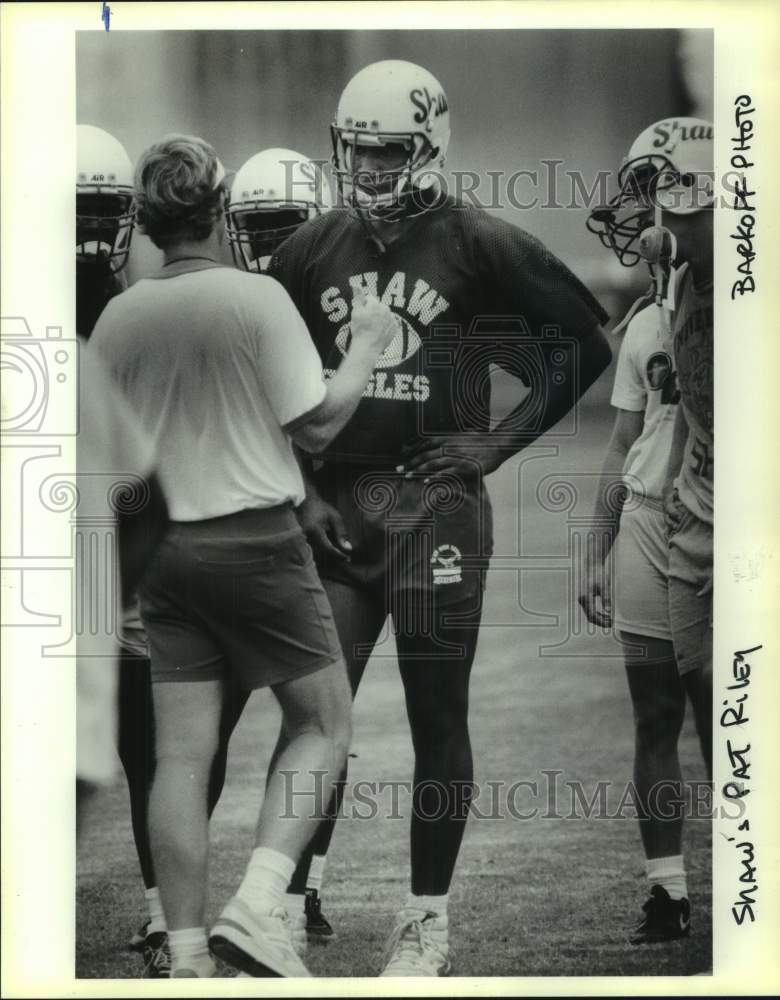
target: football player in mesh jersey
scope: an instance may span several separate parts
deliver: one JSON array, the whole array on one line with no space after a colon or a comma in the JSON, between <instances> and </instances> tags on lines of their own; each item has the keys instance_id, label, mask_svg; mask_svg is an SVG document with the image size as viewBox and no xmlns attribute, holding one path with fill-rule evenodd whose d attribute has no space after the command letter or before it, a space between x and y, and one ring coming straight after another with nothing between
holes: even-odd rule
<instances>
[{"instance_id":1,"label":"football player in mesh jersey","mask_svg":"<svg viewBox=\"0 0 780 1000\"><path fill-rule=\"evenodd\" d=\"M110 133L88 124L77 125L76 232L76 303L78 336L88 340L107 302L127 288L126 271L134 227L133 167L124 146ZM130 939L129 947L143 956L143 978L169 978L170 968L167 931L151 854L148 829L148 799L155 766L153 705L148 645L135 597L129 587L123 586L125 606L120 637L118 695L118 752L128 784L133 835L145 889L147 918ZM148 547L150 526L164 517L165 505L155 476L151 480L150 501L143 517L136 517L133 523L119 523L123 541L123 578L138 578L141 569L134 566L135 555ZM215 807L224 784L228 739L245 703L237 694L226 700L219 751L215 759L209 790L209 811Z\"/></svg>"},{"instance_id":2,"label":"football player in mesh jersey","mask_svg":"<svg viewBox=\"0 0 780 1000\"><path fill-rule=\"evenodd\" d=\"M576 277L535 238L508 223L449 197L441 178L450 137L450 107L440 82L423 67L390 59L363 68L344 89L332 127L333 163L342 206L301 226L274 254L268 271L286 287L308 325L328 376L338 368L350 342L350 299L358 287L378 295L398 316L399 332L378 363L357 410L342 433L308 470L307 498L301 511L333 609L353 688L356 693L370 652L391 616L415 757L411 830L411 890L389 937L381 975L434 976L449 973L448 893L469 810L473 768L467 721L469 677L476 649L485 574L492 549L491 508L483 480L502 463L556 424L605 368L611 355L600 327L606 314ZM494 430L490 431L489 368L492 361L525 379L530 393ZM315 835L309 853L323 859L333 827L326 822ZM300 897L310 882L303 859L289 889ZM542 337L554 325L562 336Z\"/></svg>"},{"instance_id":3,"label":"football player in mesh jersey","mask_svg":"<svg viewBox=\"0 0 780 1000\"><path fill-rule=\"evenodd\" d=\"M596 548L588 557L580 601L589 619L600 626L615 625L626 648L626 666L635 719L634 780L642 807L640 826L650 890L643 917L629 938L634 945L686 937L690 930L690 909L682 845L682 792L678 741L689 696L710 779L712 753L711 710L712 436L712 285L713 127L706 121L683 117L660 120L642 131L631 146L618 175L620 191L610 204L591 213L588 225L627 267L648 260L653 279L649 293L635 304L621 349L612 401L618 410L595 512L599 525ZM626 489L617 502L619 520L612 533L603 531L611 516L605 501L623 472ZM618 528L612 601L602 569ZM669 479L677 476L677 486L666 525L664 507Z\"/></svg>"}]
</instances>

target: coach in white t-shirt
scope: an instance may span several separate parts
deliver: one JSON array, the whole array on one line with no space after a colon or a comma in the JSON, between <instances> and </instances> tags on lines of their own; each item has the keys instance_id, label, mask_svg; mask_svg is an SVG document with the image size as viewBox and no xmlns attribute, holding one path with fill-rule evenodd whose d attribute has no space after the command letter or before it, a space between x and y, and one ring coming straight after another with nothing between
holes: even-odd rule
<instances>
[{"instance_id":1,"label":"coach in white t-shirt","mask_svg":"<svg viewBox=\"0 0 780 1000\"><path fill-rule=\"evenodd\" d=\"M210 948L250 975L309 975L293 947L292 926L283 908L284 893L298 857L318 824L311 794L299 815L290 819L290 800L315 789L323 811L344 761L350 733L349 688L331 611L294 511L305 493L292 444L318 452L342 429L356 407L377 360L396 332L392 313L376 299L357 292L351 316L352 343L344 363L327 385L306 327L285 290L272 279L224 268L218 262L227 193L223 170L211 146L198 138L172 135L149 148L135 167L139 226L166 255L160 274L144 279L107 305L90 342L107 362L154 444L173 523L141 587L142 616L150 641L157 743L157 768L149 806L152 848L170 940L173 977L213 975L204 924L208 844L206 789L217 742L224 681L249 690L270 685L279 702L291 741L269 773L253 854L243 882L212 931Z\"/></svg>"}]
</instances>

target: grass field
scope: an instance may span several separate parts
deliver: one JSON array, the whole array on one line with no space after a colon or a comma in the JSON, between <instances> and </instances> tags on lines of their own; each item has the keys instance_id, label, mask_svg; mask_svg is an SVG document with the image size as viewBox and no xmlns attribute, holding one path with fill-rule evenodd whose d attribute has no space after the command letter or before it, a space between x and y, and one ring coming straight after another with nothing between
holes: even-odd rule
<instances>
[{"instance_id":1,"label":"grass field","mask_svg":"<svg viewBox=\"0 0 780 1000\"><path fill-rule=\"evenodd\" d=\"M684 836L692 909L692 936L686 941L637 949L626 943L626 932L636 921L646 893L638 828L629 811L625 819L470 819L451 891L450 917L453 976L524 976L683 975L707 972L711 969L711 832L707 820L689 821ZM581 635L561 650L578 656L539 656L538 647L565 639L566 617L557 625L529 627L527 611L563 615L567 601L566 575L553 567L523 578L523 612L519 609L515 573L491 572L484 622L472 677L471 724L477 782L545 781L541 771L560 770L559 782L580 780L588 791L600 780L615 782L614 803L632 772L632 718L619 647L610 637ZM400 796L403 819L344 820L336 831L326 876L324 909L339 935L329 946L310 949L308 965L317 976L371 976L379 971L384 940L408 888L408 797ZM143 890L134 853L125 788L120 784L103 794L79 843L77 902L77 976L131 978L141 973L141 959L125 950L128 936L143 920ZM213 819L209 919L213 919L236 888L250 851L263 773L277 734L278 713L268 692L254 695L232 741L226 789ZM351 781L408 781L413 766L400 682L389 642L376 651L355 705ZM517 465L509 462L488 481L495 508L496 553L514 555L519 533L533 542L533 555L566 552L566 518L541 509L527 486L520 496L521 523L518 528ZM575 440L560 443L560 455L533 463L536 480L552 471L597 472L608 429L606 406L583 407L583 427ZM690 718L686 720L680 751L685 777L704 781L704 770ZM524 795L516 801L521 810L547 805ZM569 813L569 798L562 798L557 812Z\"/></svg>"}]
</instances>

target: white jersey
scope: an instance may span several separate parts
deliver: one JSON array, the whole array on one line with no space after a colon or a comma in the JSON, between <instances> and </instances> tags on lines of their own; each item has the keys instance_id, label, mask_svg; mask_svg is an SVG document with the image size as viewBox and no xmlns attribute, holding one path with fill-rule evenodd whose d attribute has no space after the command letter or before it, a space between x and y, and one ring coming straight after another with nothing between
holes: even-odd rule
<instances>
[{"instance_id":1,"label":"white jersey","mask_svg":"<svg viewBox=\"0 0 780 1000\"><path fill-rule=\"evenodd\" d=\"M644 413L644 429L629 450L623 469L624 476L640 481L646 498L661 502L671 449L676 409L680 396L677 386L671 336L660 309L654 303L636 314L629 324L620 349L611 402L617 408Z\"/></svg>"}]
</instances>

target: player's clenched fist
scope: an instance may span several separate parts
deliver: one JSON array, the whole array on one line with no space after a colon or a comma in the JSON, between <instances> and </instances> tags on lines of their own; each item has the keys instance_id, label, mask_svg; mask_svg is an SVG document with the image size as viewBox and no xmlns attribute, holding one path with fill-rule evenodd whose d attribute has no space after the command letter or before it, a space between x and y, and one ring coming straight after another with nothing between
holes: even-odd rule
<instances>
[{"instance_id":1,"label":"player's clenched fist","mask_svg":"<svg viewBox=\"0 0 780 1000\"><path fill-rule=\"evenodd\" d=\"M300 524L312 547L319 555L333 556L342 561L349 561L352 548L343 520L338 510L323 500L309 483L306 498L297 511Z\"/></svg>"},{"instance_id":2,"label":"player's clenched fist","mask_svg":"<svg viewBox=\"0 0 780 1000\"><path fill-rule=\"evenodd\" d=\"M589 622L603 628L611 628L613 621L611 595L611 586L606 567L604 563L598 563L588 562L584 568L583 578L578 597L578 601Z\"/></svg>"},{"instance_id":3,"label":"player's clenched fist","mask_svg":"<svg viewBox=\"0 0 780 1000\"><path fill-rule=\"evenodd\" d=\"M350 327L353 344L359 342L381 353L388 347L400 329L398 317L375 296L368 293L361 285L354 290Z\"/></svg>"},{"instance_id":4,"label":"player's clenched fist","mask_svg":"<svg viewBox=\"0 0 780 1000\"><path fill-rule=\"evenodd\" d=\"M333 375L328 379L325 399L301 420L285 428L298 446L311 453L322 452L345 426L357 407L378 360L400 330L400 322L388 307L360 287L355 290L351 315L349 347L344 358Z\"/></svg>"}]
</instances>

